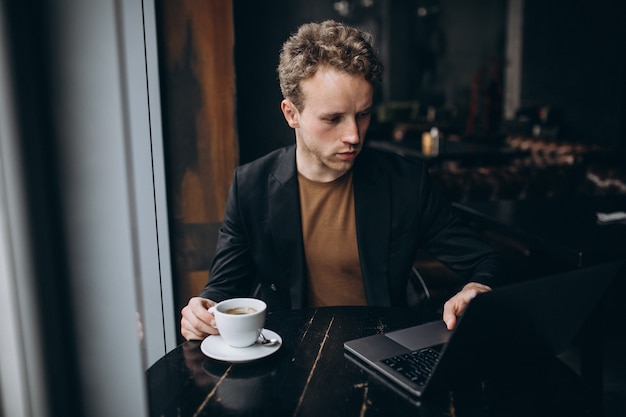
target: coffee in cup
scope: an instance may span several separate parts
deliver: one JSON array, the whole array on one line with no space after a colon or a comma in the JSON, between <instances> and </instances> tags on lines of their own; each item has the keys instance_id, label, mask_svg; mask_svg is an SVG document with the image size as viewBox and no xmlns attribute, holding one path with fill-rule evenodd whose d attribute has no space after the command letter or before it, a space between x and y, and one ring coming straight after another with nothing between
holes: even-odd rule
<instances>
[{"instance_id":1,"label":"coffee in cup","mask_svg":"<svg viewBox=\"0 0 626 417\"><path fill-rule=\"evenodd\" d=\"M255 313L257 310L251 307L237 307L229 309L228 309L225 314L233 314L238 315Z\"/></svg>"},{"instance_id":2,"label":"coffee in cup","mask_svg":"<svg viewBox=\"0 0 626 417\"><path fill-rule=\"evenodd\" d=\"M253 298L233 298L220 302L208 309L214 315L217 327L224 341L229 345L235 347L247 347L253 345L259 337L264 325L267 307L265 302L259 299Z\"/></svg>"}]
</instances>

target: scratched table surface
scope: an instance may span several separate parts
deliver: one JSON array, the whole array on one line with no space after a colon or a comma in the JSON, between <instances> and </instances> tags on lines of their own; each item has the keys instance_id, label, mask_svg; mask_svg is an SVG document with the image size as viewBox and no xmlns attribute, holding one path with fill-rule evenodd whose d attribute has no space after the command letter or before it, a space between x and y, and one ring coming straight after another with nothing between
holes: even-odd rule
<instances>
[{"instance_id":1,"label":"scratched table surface","mask_svg":"<svg viewBox=\"0 0 626 417\"><path fill-rule=\"evenodd\" d=\"M327 307L323 308L268 313L265 327L280 334L283 339L281 348L271 356L251 362L233 364L208 358L200 351L200 342L184 342L147 370L148 396L151 416L314 416L327 417L412 415L417 416L587 416L592 415L589 395L577 374L556 358L486 380L476 381L421 402L406 397L344 356L343 342L351 339L409 326L416 323L407 310L381 307Z\"/></svg>"}]
</instances>

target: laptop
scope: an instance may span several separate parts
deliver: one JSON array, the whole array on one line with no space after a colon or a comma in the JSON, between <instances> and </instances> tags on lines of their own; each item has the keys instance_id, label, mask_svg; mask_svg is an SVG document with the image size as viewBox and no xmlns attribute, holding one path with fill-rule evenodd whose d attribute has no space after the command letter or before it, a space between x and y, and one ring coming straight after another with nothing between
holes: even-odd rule
<instances>
[{"instance_id":1,"label":"laptop","mask_svg":"<svg viewBox=\"0 0 626 417\"><path fill-rule=\"evenodd\" d=\"M408 398L419 400L460 383L471 376L487 377L493 372L557 355L570 346L616 276L623 272L625 261L621 260L495 288L492 292L476 295L452 331L448 330L442 320L344 342L345 353L347 357Z\"/></svg>"}]
</instances>

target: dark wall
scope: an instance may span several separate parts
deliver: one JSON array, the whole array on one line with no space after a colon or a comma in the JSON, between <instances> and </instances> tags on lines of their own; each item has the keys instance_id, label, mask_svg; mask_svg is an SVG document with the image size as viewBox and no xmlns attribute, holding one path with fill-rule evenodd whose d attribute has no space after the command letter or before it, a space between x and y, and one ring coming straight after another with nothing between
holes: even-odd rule
<instances>
[{"instance_id":1,"label":"dark wall","mask_svg":"<svg viewBox=\"0 0 626 417\"><path fill-rule=\"evenodd\" d=\"M522 77L522 107L551 106L561 127L560 138L571 141L606 145L624 148L626 141L625 120L626 96L626 3L622 1L598 0L591 2L564 0L525 0Z\"/></svg>"},{"instance_id":2,"label":"dark wall","mask_svg":"<svg viewBox=\"0 0 626 417\"><path fill-rule=\"evenodd\" d=\"M294 135L284 119L280 109L281 95L276 70L279 52L284 41L299 25L311 21L318 21L338 17L331 7L332 2L322 2L303 0L287 0L267 2L260 2L252 0L233 0L235 31L235 64L237 99L236 106L238 133L240 144L240 163L248 162L261 156L276 148L294 143Z\"/></svg>"}]
</instances>

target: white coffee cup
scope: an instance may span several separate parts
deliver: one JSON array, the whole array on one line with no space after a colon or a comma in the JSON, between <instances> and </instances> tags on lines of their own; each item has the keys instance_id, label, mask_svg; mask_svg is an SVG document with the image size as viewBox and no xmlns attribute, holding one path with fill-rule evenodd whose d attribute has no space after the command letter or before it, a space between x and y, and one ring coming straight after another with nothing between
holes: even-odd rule
<instances>
[{"instance_id":1,"label":"white coffee cup","mask_svg":"<svg viewBox=\"0 0 626 417\"><path fill-rule=\"evenodd\" d=\"M259 337L264 325L267 306L265 302L259 299L251 298L231 298L223 301L209 308L209 312L214 315L217 327L224 341L229 345L233 347L247 347L253 345Z\"/></svg>"}]
</instances>

